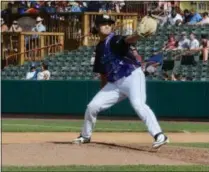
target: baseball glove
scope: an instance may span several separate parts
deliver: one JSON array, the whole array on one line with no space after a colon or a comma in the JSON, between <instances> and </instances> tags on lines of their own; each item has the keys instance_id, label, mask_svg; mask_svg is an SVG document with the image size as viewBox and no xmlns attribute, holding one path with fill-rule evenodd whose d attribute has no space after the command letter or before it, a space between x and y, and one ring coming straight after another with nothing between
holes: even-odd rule
<instances>
[{"instance_id":1,"label":"baseball glove","mask_svg":"<svg viewBox=\"0 0 209 172\"><path fill-rule=\"evenodd\" d=\"M138 35L145 37L155 34L155 33L157 29L157 20L156 20L150 16L147 16L143 17L139 24L137 28L137 31L136 31Z\"/></svg>"}]
</instances>

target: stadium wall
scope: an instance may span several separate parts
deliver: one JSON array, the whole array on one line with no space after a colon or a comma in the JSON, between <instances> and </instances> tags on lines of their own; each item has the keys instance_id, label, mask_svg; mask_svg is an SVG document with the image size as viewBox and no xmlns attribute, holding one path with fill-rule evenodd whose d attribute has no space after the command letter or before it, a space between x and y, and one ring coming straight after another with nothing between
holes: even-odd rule
<instances>
[{"instance_id":1,"label":"stadium wall","mask_svg":"<svg viewBox=\"0 0 209 172\"><path fill-rule=\"evenodd\" d=\"M1 107L3 115L4 114L58 114L83 115L87 104L99 89L99 81L84 81L80 80L72 81L13 81L8 80L6 81L2 81L2 100ZM173 118L209 118L209 82L175 82L153 81L149 81L147 84L147 101L158 117ZM135 112L131 107L127 99L101 114L101 115L108 116L116 116L131 117L135 116Z\"/></svg>"}]
</instances>

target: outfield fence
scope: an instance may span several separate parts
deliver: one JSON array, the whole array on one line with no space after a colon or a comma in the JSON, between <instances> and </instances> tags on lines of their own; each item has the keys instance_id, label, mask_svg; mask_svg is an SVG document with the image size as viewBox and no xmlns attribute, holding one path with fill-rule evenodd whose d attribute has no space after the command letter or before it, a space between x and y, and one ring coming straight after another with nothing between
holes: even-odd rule
<instances>
[{"instance_id":1,"label":"outfield fence","mask_svg":"<svg viewBox=\"0 0 209 172\"><path fill-rule=\"evenodd\" d=\"M9 80L7 81L2 81L2 106L1 104L2 113L15 114L54 114L83 115L84 114L87 104L98 91L100 86L99 81L84 81L80 80L72 81L74 80L62 81L13 81ZM176 82L154 81L147 82L147 102L154 111L158 117L169 118L209 118L209 82ZM129 103L130 101L126 100L122 102L104 112L100 114L106 116L128 117L132 117L136 115Z\"/></svg>"}]
</instances>

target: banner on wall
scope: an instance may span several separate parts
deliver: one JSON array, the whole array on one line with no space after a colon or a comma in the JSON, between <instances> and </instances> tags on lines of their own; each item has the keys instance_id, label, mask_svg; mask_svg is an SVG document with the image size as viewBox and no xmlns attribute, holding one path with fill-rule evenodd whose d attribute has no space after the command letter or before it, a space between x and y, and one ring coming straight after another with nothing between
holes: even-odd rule
<instances>
[{"instance_id":1,"label":"banner on wall","mask_svg":"<svg viewBox=\"0 0 209 172\"><path fill-rule=\"evenodd\" d=\"M200 2L196 1L192 1L194 2L188 1L183 1L185 2L180 2L180 8L182 11L186 9L191 10L193 9L194 10L197 12L202 13L207 11L208 13L209 11L209 1L198 1Z\"/></svg>"}]
</instances>

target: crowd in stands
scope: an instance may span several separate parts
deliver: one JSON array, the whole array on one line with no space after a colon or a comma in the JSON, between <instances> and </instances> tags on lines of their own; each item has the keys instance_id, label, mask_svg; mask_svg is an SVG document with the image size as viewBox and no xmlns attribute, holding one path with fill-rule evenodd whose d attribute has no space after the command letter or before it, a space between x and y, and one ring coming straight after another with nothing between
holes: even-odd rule
<instances>
[{"instance_id":1,"label":"crowd in stands","mask_svg":"<svg viewBox=\"0 0 209 172\"><path fill-rule=\"evenodd\" d=\"M42 63L41 66L41 70L36 67L38 66L34 63L32 63L30 67L30 71L28 73L27 71L26 78L24 79L29 80L49 80L51 75L50 71L48 69L48 65L46 63Z\"/></svg>"},{"instance_id":2,"label":"crowd in stands","mask_svg":"<svg viewBox=\"0 0 209 172\"><path fill-rule=\"evenodd\" d=\"M204 25L209 24L209 17L208 12L205 12L201 14L198 13L193 10L190 11L186 9L183 12L183 14L178 13L176 9L175 8L171 8L173 9L169 12L162 13L164 14L160 16L153 15L158 19L161 26L164 26L165 24L172 25L180 26L181 25Z\"/></svg>"},{"instance_id":3,"label":"crowd in stands","mask_svg":"<svg viewBox=\"0 0 209 172\"><path fill-rule=\"evenodd\" d=\"M65 12L83 12L87 11L96 12L118 12L118 14L125 5L125 3L123 0L119 1L70 1L38 1L32 0L34 1L12 1L8 3L8 8L2 13L7 13L15 9L17 9L17 10L19 14L31 13L48 12L46 13Z\"/></svg>"},{"instance_id":4,"label":"crowd in stands","mask_svg":"<svg viewBox=\"0 0 209 172\"><path fill-rule=\"evenodd\" d=\"M194 58L194 54L198 52L201 52L200 58L206 65L208 61L209 51L209 40L208 35L202 34L201 36L201 40L196 39L196 37L195 33L190 33L190 38L187 38L186 32L182 32L181 35L180 40L179 38L178 42L174 35L170 35L168 39L168 42L164 44L163 51L169 51L182 50L182 52L186 52L187 53L180 54L181 60L181 64L190 65L196 65L196 62ZM161 50L159 51L153 50L153 54L152 55L144 64L144 70L147 77L148 78L153 75L157 72L158 67L162 68L163 62L163 54ZM193 79L190 77L185 77L178 73L173 73L169 76L166 72L162 74L164 80L183 81L189 81Z\"/></svg>"},{"instance_id":5,"label":"crowd in stands","mask_svg":"<svg viewBox=\"0 0 209 172\"><path fill-rule=\"evenodd\" d=\"M5 23L3 18L1 18L1 32L22 32L23 30L16 20L13 21L11 27L9 28ZM36 25L35 23L34 27L32 27L31 31L34 32L45 32L46 30L46 26L44 26L42 22L43 22L43 19L42 18L38 16L36 19Z\"/></svg>"},{"instance_id":6,"label":"crowd in stands","mask_svg":"<svg viewBox=\"0 0 209 172\"><path fill-rule=\"evenodd\" d=\"M38 13L43 11L48 13L65 12L82 12L86 11L99 12L115 12L120 13L124 6L125 6L125 2L123 0L119 1L57 1L36 1L12 1L8 4L8 8L2 13L7 13L13 9L13 8L17 8L19 14L30 13ZM209 50L209 40L208 36L203 34L199 40L198 40L195 32L191 32L188 39L186 32L182 32L177 35L172 34L168 36L168 39L160 50L153 49L151 57L143 63L144 71L147 76L156 72L158 67L162 66L163 62L163 51L177 51L175 50L189 51L182 57L186 58L187 56L192 57L195 52L201 52L201 57L204 62L208 62ZM192 10L188 10L186 9L181 13L177 11L174 4L167 2L159 2L158 7L152 11L163 11L162 15L158 16L156 15L152 15L159 20L159 25L162 26L167 27L167 25L177 26L186 25L190 26L191 25L209 25L209 16L207 11L201 14ZM34 65L31 66L31 71L27 73L26 79L48 80L50 77L50 73L46 64L42 64L42 71L38 71ZM10 27L6 24L3 18L1 18L1 32L22 32L23 30L15 19ZM36 19L36 24L31 29L32 32L43 32L48 31L46 27L43 23L43 19L39 15ZM164 74L164 80L189 80L177 74L172 74L170 79L168 75ZM132 48L132 53L136 56L139 61L142 61L142 58L137 51L135 45ZM95 63L94 62L94 54L91 59L91 64ZM32 39L37 38L37 35L33 35ZM26 43L29 41L27 36L26 39Z\"/></svg>"}]
</instances>

